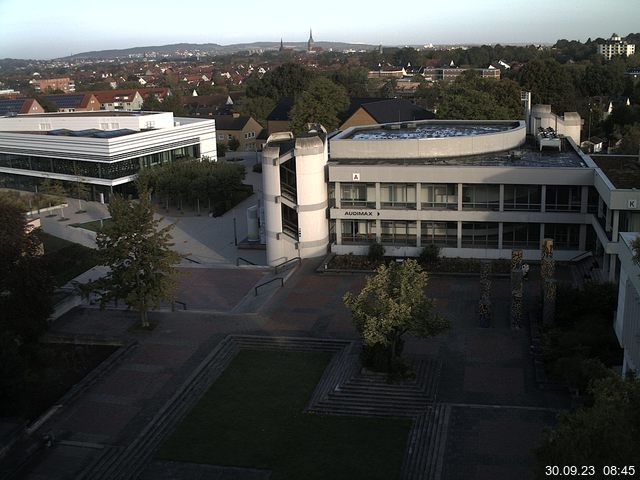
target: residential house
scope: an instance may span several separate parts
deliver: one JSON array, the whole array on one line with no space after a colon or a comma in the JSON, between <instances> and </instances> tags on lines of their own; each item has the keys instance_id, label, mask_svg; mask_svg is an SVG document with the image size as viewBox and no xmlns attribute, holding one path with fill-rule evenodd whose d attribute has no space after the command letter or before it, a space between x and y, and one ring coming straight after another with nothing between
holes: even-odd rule
<instances>
[{"instance_id":1,"label":"residential house","mask_svg":"<svg viewBox=\"0 0 640 480\"><path fill-rule=\"evenodd\" d=\"M213 115L212 117L216 123L217 141L220 143L227 143L234 138L239 142L238 151L257 151L261 149L263 143L258 138L263 128L256 120L251 117L235 113L230 115Z\"/></svg>"},{"instance_id":2,"label":"residential house","mask_svg":"<svg viewBox=\"0 0 640 480\"><path fill-rule=\"evenodd\" d=\"M351 107L348 112L352 110L344 122L340 125L339 129L343 130L352 126L363 125L373 125L386 123L403 122L410 122L422 120L435 119L435 114L427 110L404 99L372 99L373 101L367 102L366 99L358 98L360 99L353 99ZM352 108L359 103L356 109Z\"/></svg>"},{"instance_id":3,"label":"residential house","mask_svg":"<svg viewBox=\"0 0 640 480\"><path fill-rule=\"evenodd\" d=\"M32 84L35 90L45 92L48 90L60 90L66 93L75 92L75 81L67 77L62 78L40 79L31 80L29 83Z\"/></svg>"},{"instance_id":4,"label":"residential house","mask_svg":"<svg viewBox=\"0 0 640 480\"><path fill-rule=\"evenodd\" d=\"M89 92L87 93L57 94L51 95L44 95L42 98L57 106L59 112L100 111L100 103L94 94Z\"/></svg>"},{"instance_id":5,"label":"residential house","mask_svg":"<svg viewBox=\"0 0 640 480\"><path fill-rule=\"evenodd\" d=\"M294 97L283 97L276 105L266 118L268 135L270 135L276 132L285 132L290 130L289 114L294 104Z\"/></svg>"},{"instance_id":6,"label":"residential house","mask_svg":"<svg viewBox=\"0 0 640 480\"><path fill-rule=\"evenodd\" d=\"M44 108L35 99L25 98L18 98L14 99L0 99L0 116L23 114L27 114L44 113Z\"/></svg>"},{"instance_id":7,"label":"residential house","mask_svg":"<svg viewBox=\"0 0 640 480\"><path fill-rule=\"evenodd\" d=\"M120 110L141 110L144 100L137 89L122 89L120 90L114 90L96 91L92 92L99 101L101 110L111 111Z\"/></svg>"}]
</instances>

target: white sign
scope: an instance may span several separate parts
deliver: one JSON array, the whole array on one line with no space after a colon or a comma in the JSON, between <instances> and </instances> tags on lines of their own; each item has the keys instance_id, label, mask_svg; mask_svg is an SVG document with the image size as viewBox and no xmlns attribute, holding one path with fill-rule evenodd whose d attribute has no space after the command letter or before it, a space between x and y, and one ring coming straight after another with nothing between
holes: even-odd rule
<instances>
[{"instance_id":1,"label":"white sign","mask_svg":"<svg viewBox=\"0 0 640 480\"><path fill-rule=\"evenodd\" d=\"M353 173L352 176L352 180L355 181L360 181L360 174L358 173Z\"/></svg>"},{"instance_id":2,"label":"white sign","mask_svg":"<svg viewBox=\"0 0 640 480\"><path fill-rule=\"evenodd\" d=\"M638 201L635 199L629 199L628 202L628 208L631 209L637 209L638 207Z\"/></svg>"}]
</instances>

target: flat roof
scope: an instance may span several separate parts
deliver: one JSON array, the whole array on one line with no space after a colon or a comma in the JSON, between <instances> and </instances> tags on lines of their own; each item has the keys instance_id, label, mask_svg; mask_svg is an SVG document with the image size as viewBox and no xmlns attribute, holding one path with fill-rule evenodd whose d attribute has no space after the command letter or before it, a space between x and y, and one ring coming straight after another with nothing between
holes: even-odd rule
<instances>
[{"instance_id":1,"label":"flat roof","mask_svg":"<svg viewBox=\"0 0 640 480\"><path fill-rule=\"evenodd\" d=\"M638 156L598 155L590 155L599 168L600 167L616 189L640 189L640 160Z\"/></svg>"},{"instance_id":2,"label":"flat roof","mask_svg":"<svg viewBox=\"0 0 640 480\"><path fill-rule=\"evenodd\" d=\"M120 111L101 110L97 111L56 112L29 114L21 115L21 117L36 118L43 118L55 116L58 117L71 117L75 118L84 116L87 117L135 117L161 114L167 112L145 111ZM19 117L11 117L15 119Z\"/></svg>"},{"instance_id":3,"label":"flat roof","mask_svg":"<svg viewBox=\"0 0 640 480\"><path fill-rule=\"evenodd\" d=\"M528 138L526 143L517 148L503 151L463 156L457 156L442 158L433 157L429 158L381 158L377 159L363 158L344 158L330 159L331 164L354 164L365 165L369 164L382 165L419 165L442 166L493 166L516 167L544 167L567 168L589 168L580 155L573 149L566 139L562 139L562 152L555 149L539 149L532 138Z\"/></svg>"},{"instance_id":4,"label":"flat roof","mask_svg":"<svg viewBox=\"0 0 640 480\"><path fill-rule=\"evenodd\" d=\"M439 123L431 121L431 123L400 123L377 126L370 128L362 127L358 127L351 133L341 138L353 140L389 140L400 139L405 140L409 139L442 138L473 136L496 133L507 131L515 128L519 126L519 122L507 123L500 123L482 122L481 124L471 123Z\"/></svg>"}]
</instances>

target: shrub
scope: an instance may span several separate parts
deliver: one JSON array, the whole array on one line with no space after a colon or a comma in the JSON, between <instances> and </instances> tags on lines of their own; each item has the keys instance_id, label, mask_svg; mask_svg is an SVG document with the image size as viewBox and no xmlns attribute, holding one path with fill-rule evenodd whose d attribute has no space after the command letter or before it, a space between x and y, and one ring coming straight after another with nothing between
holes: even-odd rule
<instances>
[{"instance_id":1,"label":"shrub","mask_svg":"<svg viewBox=\"0 0 640 480\"><path fill-rule=\"evenodd\" d=\"M383 261L384 256L385 252L385 248L381 243L375 242L370 245L368 255L368 259L372 262L379 262Z\"/></svg>"},{"instance_id":2,"label":"shrub","mask_svg":"<svg viewBox=\"0 0 640 480\"><path fill-rule=\"evenodd\" d=\"M435 263L439 260L440 254L440 247L433 244L429 244L424 247L421 252L419 258L420 263L425 264L430 264Z\"/></svg>"}]
</instances>

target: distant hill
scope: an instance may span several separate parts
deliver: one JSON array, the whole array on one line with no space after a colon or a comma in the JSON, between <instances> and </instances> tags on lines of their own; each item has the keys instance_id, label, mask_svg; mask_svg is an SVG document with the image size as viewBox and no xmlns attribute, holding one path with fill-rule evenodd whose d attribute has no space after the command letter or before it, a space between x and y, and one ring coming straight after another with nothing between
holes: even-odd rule
<instances>
[{"instance_id":1,"label":"distant hill","mask_svg":"<svg viewBox=\"0 0 640 480\"><path fill-rule=\"evenodd\" d=\"M84 52L65 57L62 59L109 59L135 57L155 54L162 56L169 56L178 54L182 52L189 52L195 55L218 55L231 54L243 51L256 50L277 50L280 46L280 42L253 42L228 45L221 45L214 43L197 44L193 43L184 43L156 46L133 47L133 48ZM361 50L370 50L378 47L377 45L342 43L344 42L315 42L316 46L326 50L331 49L341 51L348 49ZM284 42L284 48L298 50L306 50L307 42Z\"/></svg>"}]
</instances>

